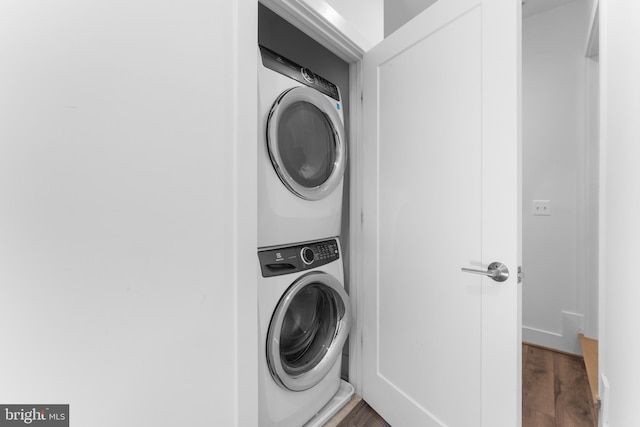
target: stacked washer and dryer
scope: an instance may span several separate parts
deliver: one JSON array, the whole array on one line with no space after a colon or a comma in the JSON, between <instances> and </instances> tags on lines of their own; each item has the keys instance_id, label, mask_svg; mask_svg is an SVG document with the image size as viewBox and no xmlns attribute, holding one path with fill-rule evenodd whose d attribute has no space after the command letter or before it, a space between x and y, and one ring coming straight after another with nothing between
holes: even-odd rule
<instances>
[{"instance_id":1,"label":"stacked washer and dryer","mask_svg":"<svg viewBox=\"0 0 640 427\"><path fill-rule=\"evenodd\" d=\"M342 406L353 392L353 388L340 378L342 349L351 327L351 304L345 291L341 248L339 238L342 213L342 193L346 154L341 95L337 86L309 70L260 45L258 85L259 89L259 127L263 136L259 139L258 160L258 275L260 357L259 374L259 427L286 427L319 426Z\"/></svg>"}]
</instances>

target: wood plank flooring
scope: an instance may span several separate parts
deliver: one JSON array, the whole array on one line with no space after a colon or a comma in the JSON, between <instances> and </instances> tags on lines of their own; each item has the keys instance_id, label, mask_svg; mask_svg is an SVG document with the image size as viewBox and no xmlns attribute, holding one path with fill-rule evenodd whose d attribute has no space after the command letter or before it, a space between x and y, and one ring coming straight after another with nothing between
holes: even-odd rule
<instances>
[{"instance_id":1,"label":"wood plank flooring","mask_svg":"<svg viewBox=\"0 0 640 427\"><path fill-rule=\"evenodd\" d=\"M362 399L352 410L336 427L387 427L389 426L382 417L378 414Z\"/></svg>"},{"instance_id":2,"label":"wood plank flooring","mask_svg":"<svg viewBox=\"0 0 640 427\"><path fill-rule=\"evenodd\" d=\"M597 411L592 400L584 364L582 358L523 343L522 363L523 367L523 414L522 427L597 427ZM347 415L335 425L339 427L390 427L365 401L360 400Z\"/></svg>"},{"instance_id":3,"label":"wood plank flooring","mask_svg":"<svg viewBox=\"0 0 640 427\"><path fill-rule=\"evenodd\" d=\"M597 427L597 411L592 400L584 362L581 357L561 353L531 345L523 344L523 427Z\"/></svg>"}]
</instances>

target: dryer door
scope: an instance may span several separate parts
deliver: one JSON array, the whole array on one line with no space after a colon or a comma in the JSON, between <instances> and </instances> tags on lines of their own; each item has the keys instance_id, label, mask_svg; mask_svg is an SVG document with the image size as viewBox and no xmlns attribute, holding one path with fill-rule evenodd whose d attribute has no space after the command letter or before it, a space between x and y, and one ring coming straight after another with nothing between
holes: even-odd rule
<instances>
[{"instance_id":1,"label":"dryer door","mask_svg":"<svg viewBox=\"0 0 640 427\"><path fill-rule=\"evenodd\" d=\"M346 161L346 151L344 129L336 105L318 91L308 87L296 87L285 92L278 97L270 112L267 124L267 141L269 154L276 172L285 186L297 196L307 200L319 200L329 195L342 180Z\"/></svg>"},{"instance_id":2,"label":"dryer door","mask_svg":"<svg viewBox=\"0 0 640 427\"><path fill-rule=\"evenodd\" d=\"M349 332L351 323L351 311L349 299L342 285L334 276L320 272L311 272L301 277L289 287L277 305L270 324L267 341L267 361L273 378L284 388L295 391L307 390L321 381L341 357L342 349Z\"/></svg>"}]
</instances>

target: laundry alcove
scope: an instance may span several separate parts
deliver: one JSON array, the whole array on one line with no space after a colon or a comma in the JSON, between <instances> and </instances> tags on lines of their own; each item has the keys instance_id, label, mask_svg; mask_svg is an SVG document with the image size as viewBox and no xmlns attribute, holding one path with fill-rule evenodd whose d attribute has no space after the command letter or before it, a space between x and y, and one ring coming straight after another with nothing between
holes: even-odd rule
<instances>
[{"instance_id":1,"label":"laundry alcove","mask_svg":"<svg viewBox=\"0 0 640 427\"><path fill-rule=\"evenodd\" d=\"M397 148L397 152L410 157L398 158L398 164L411 164L404 172L410 173L410 191L415 191L423 183L422 189L431 190L435 200L440 200L445 207L468 199L474 207L468 212L478 212L478 194L488 198L483 206L492 207L484 212L485 225L491 224L503 226L504 233L485 233L485 244L489 245L493 238L494 248L485 247L485 254L498 253L497 246L503 246L509 254L498 255L490 261L502 260L506 262L513 272L505 286L497 287L478 276L473 276L463 272L460 267L485 268L492 263L475 255L449 263L445 271L451 274L457 284L449 287L445 292L438 292L439 287L450 281L441 276L424 280L424 288L419 290L432 292L426 299L429 305L428 309L419 303L425 299L423 292L415 292L408 311L400 311L404 305L394 303L394 297L379 300L384 309L396 313L391 319L381 323L375 319L364 320L365 312L377 317L372 301L378 297L375 286L379 286L375 256L376 232L370 225L376 224L377 209L371 205L375 192L371 192L377 181L376 177L363 172L362 166L376 164L371 155L376 152L377 137L369 132L379 129L375 124L370 107L378 95L373 85L363 90L363 77L375 75L375 67L384 65L370 62L368 71L364 69L362 58L366 58L371 46L353 40L361 40L355 32L348 33L354 28L340 18L333 22L327 9L313 9L326 2L274 1L265 1L264 4L287 21L307 34L341 58L345 59L349 65L351 112L349 137L351 165L349 232L351 262L349 262L350 292L354 307L356 327L350 344L349 379L362 391L364 375L378 375L373 368L362 361L377 357L370 347L364 350L362 344L379 336L377 332L362 333L367 329L384 324L387 328L384 337L393 339L408 333L417 338L421 345L413 353L409 348L403 349L404 344L415 342L409 339L401 342L388 341L378 347L379 351L384 351L387 356L383 370L393 376L404 370L401 375L406 386L412 387L414 394L416 385L424 383L417 376L405 374L416 364L414 359L428 348L440 355L435 365L451 363L455 358L449 355L454 354L461 358L463 354L473 354L471 377L483 370L484 376L493 380L483 382L483 396L492 396L478 404L486 407L485 416L500 424L497 418L513 420L517 418L518 396L512 395L499 397L504 390L517 389L519 380L519 366L518 359L520 340L520 325L518 320L519 300L517 239L517 205L516 200L517 180L518 122L518 91L517 44L501 45L502 41L516 39L519 29L519 21L508 19L519 14L518 5L488 0L459 2L452 1L438 2L417 17L401 27L378 46L384 45L387 40L396 40L388 43L389 48L397 42L396 48L412 54L406 57L412 65L398 68L413 71L412 76L423 76L416 81L423 85L419 90L434 91L429 98L414 95L420 92L402 85L416 80L399 76L387 81L388 87L402 87L402 99L411 99L414 106L407 108L413 118L424 109L423 119L414 122L420 124L429 123L433 125L425 131L436 131L424 138L429 143L420 145L421 150L414 151L419 155L411 157L414 147L405 150L401 148L404 141L418 141L413 138L400 137L394 140L394 144L384 145L393 155L381 157L383 165L395 155L392 148ZM466 115L461 121L467 126L453 125L453 116L460 118L461 109L441 109L442 105L451 106L449 94L456 98L459 105L472 106L480 105L487 111L483 116L486 120L482 128L494 136L486 135L485 154L482 158L486 175L483 180L476 177L472 180L474 184L491 182L492 193L487 188L472 195L459 178L472 171L480 172L473 160L467 159L475 167L465 168L458 173L446 175L453 180L451 187L456 190L437 198L434 192L446 189L447 185L435 185L443 179L435 171L452 171L446 166L451 162L460 165L453 157L447 157L444 162L437 161L439 153L453 153L460 142L469 142L473 156L481 154L478 147L479 134L447 138L455 133L444 130L472 131L481 129L476 125L482 120L473 107L464 109ZM416 247L416 243L423 242L430 245L435 259L441 256L441 252L434 249L433 242L448 240L441 237L426 239L424 235L425 230L432 230L435 234L442 230L456 230L455 221L443 210L433 209L440 214L429 221L429 215L423 215L424 222L414 228L405 228L418 218L409 211L403 211L405 220L401 225L405 226L404 233L410 229L416 230L418 237L403 247L399 245L396 252L386 252L382 259L386 262L405 253L415 267L423 264L415 261L426 246ZM448 325L457 327L466 323L461 320L470 312L477 315L472 322L474 333L483 330L482 338L471 338L473 350L465 352L450 347L456 343L465 343L467 339L450 340L452 334L447 335ZM450 392L455 381L447 383L439 380L431 383L428 388L430 395L438 394L444 398L422 400L429 406L437 400L440 407L438 411L448 411L447 407L453 400L445 398L449 393L442 388L434 389L433 384L441 384ZM407 290L420 285L422 281L401 278L396 281L386 281L382 284L388 292L396 285L399 295L407 294ZM461 304L454 304L457 294L470 300L481 291L487 296L474 302L474 310L460 313ZM503 102L493 103L487 97L486 102L481 102L479 86L484 84L492 86ZM433 164L428 178L416 176L423 169L418 165L414 165L415 159L429 159ZM452 43L466 47L458 57L447 54L448 49L441 48ZM489 358L480 358L481 351L502 355L502 363L496 364ZM397 118L393 111L402 111L402 102L393 103L385 107L386 112ZM384 405L389 406L390 399L383 403L371 393L365 397L373 406ZM411 356L410 363L388 363L403 355ZM393 210L397 200L388 199L379 205ZM469 391L470 395L479 396L480 382L474 380L474 389ZM502 57L510 58L504 65L498 61L492 62L499 50ZM451 296L446 305L437 303L444 293ZM427 206L421 197L415 199L420 210ZM388 195L402 195L404 190L401 185L397 191L390 191ZM422 54L410 48L418 45L427 50ZM491 220L491 214L498 213L506 215L500 221L497 216ZM485 79L479 80L479 67L483 67ZM501 149L493 146L494 155L490 155L492 143L501 144ZM427 345L424 337L438 337ZM419 366L430 366L425 356ZM396 56L389 52L388 62L395 61ZM424 376L426 370L422 368L414 372ZM482 54L488 54L486 61L478 61ZM479 228L473 228L472 235L478 236ZM455 90L462 84L470 90ZM483 44L475 43L483 37L487 38ZM458 412L449 414L455 417L465 415ZM371 390L375 387L369 382L365 388ZM490 177L493 172L507 175ZM391 414L388 421L392 422L397 415ZM425 156L424 148L434 151ZM497 167L502 157L505 166ZM388 251L393 245L385 245L383 250ZM433 264L433 260L428 259L423 265ZM395 337L388 333L393 330L398 332ZM480 19L490 20L479 26ZM506 405L514 411L505 409L505 402L514 403ZM454 76L449 80L437 80L449 76ZM392 231L394 227L390 223L387 229ZM396 411L401 405L391 405ZM479 13L479 9L485 7L486 11ZM379 55L374 61L383 61ZM443 68L433 67L437 65L445 64ZM493 54L489 55L490 49L496 49ZM394 394L398 395L400 389L396 388ZM415 35L414 43L408 40ZM403 327L398 328L399 318ZM503 191L495 191L499 187L503 187ZM370 236L364 241L363 234ZM437 147L446 147L442 152ZM395 234L384 235L385 239ZM417 417L425 416L414 412ZM441 62L437 55L443 55ZM414 328L421 328L421 334ZM447 31L439 31L447 26ZM439 59L428 60L432 56ZM440 116L439 112L444 112L445 116ZM399 46L405 43L406 49ZM422 314L423 322L418 321ZM465 196L455 197L457 193ZM409 317L417 319L410 322ZM385 92L385 96L394 92ZM362 119L368 113L368 119ZM362 231L363 225L368 231ZM513 196L513 203L508 202ZM485 307L480 310L480 303ZM456 114L447 116L448 112ZM444 368L441 372L450 371ZM438 310L430 310L435 306ZM423 40L429 40L422 45ZM466 212L461 209L456 212ZM452 74L452 70L459 71Z\"/></svg>"}]
</instances>

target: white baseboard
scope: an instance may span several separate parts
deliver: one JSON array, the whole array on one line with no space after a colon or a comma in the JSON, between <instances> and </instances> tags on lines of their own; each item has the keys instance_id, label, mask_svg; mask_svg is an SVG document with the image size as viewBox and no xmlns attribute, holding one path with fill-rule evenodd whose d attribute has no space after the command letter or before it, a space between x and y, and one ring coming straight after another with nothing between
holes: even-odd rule
<instances>
[{"instance_id":1,"label":"white baseboard","mask_svg":"<svg viewBox=\"0 0 640 427\"><path fill-rule=\"evenodd\" d=\"M607 427L610 425L609 422L609 384L608 379L605 374L601 374L601 388L600 392L601 410L599 420L599 425L602 427Z\"/></svg>"},{"instance_id":2,"label":"white baseboard","mask_svg":"<svg viewBox=\"0 0 640 427\"><path fill-rule=\"evenodd\" d=\"M580 314L562 311L562 333L560 334L523 325L522 330L522 341L578 355L582 355L578 334L584 330L583 324L584 320L584 316Z\"/></svg>"}]
</instances>

